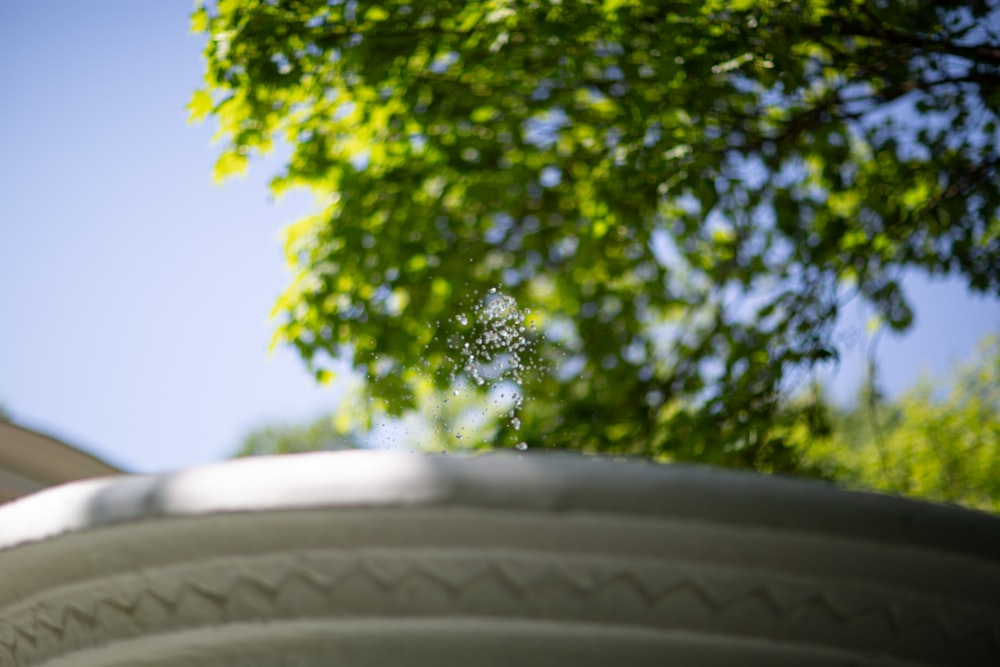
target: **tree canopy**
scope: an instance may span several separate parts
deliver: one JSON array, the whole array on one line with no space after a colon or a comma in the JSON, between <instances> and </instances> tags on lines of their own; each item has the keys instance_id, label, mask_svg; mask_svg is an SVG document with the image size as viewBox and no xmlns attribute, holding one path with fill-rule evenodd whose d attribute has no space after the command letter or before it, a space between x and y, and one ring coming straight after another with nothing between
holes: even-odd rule
<instances>
[{"instance_id":1,"label":"tree canopy","mask_svg":"<svg viewBox=\"0 0 1000 667\"><path fill-rule=\"evenodd\" d=\"M960 504L1000 514L1000 336L994 335L983 339L973 358L956 367L948 378L934 379L926 376L896 400L884 400L874 386L865 387L853 409L843 411L832 407L831 432L826 438L803 438L807 457L830 478L852 486Z\"/></svg>"},{"instance_id":2,"label":"tree canopy","mask_svg":"<svg viewBox=\"0 0 1000 667\"><path fill-rule=\"evenodd\" d=\"M492 0L422 1L221 0L195 10L192 29L207 35L205 84L189 104L193 118L216 117L225 144L215 170L220 178L244 170L250 158L285 142L292 150L272 189L308 188L317 194L317 212L288 228L286 250L295 278L276 306L279 340L292 344L322 378L332 357L349 356L367 378L365 408L402 412L469 375L456 360L455 346L482 326L464 315L492 289L500 289L529 313L525 335L546 372L534 374L517 430L504 422L493 433L493 441L669 456L768 469L792 469L803 463L784 439L782 397L815 364L836 362L833 327L847 299L869 301L888 328L905 331L913 317L899 280L907 269L961 276L972 289L1000 296L1000 147L1000 11L994 1L754 0L687 2Z\"/></svg>"}]
</instances>

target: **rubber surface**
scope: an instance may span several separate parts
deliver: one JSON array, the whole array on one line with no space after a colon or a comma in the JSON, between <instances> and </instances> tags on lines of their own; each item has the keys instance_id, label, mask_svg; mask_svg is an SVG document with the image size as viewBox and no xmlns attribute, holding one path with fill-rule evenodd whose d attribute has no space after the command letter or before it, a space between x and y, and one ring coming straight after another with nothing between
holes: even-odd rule
<instances>
[{"instance_id":1,"label":"rubber surface","mask_svg":"<svg viewBox=\"0 0 1000 667\"><path fill-rule=\"evenodd\" d=\"M984 514L783 479L697 468L564 455L494 455L466 458L363 452L341 452L241 460L165 475L98 480L66 485L0 508L0 665L151 665L507 665L687 664L696 665L1000 665L1000 520Z\"/></svg>"}]
</instances>

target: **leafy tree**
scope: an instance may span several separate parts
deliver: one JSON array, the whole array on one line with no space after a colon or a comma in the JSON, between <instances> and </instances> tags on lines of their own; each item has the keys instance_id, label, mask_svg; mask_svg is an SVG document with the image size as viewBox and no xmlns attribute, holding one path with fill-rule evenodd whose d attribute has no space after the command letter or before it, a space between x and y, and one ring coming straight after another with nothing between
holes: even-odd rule
<instances>
[{"instance_id":1,"label":"leafy tree","mask_svg":"<svg viewBox=\"0 0 1000 667\"><path fill-rule=\"evenodd\" d=\"M415 407L422 382L442 392L468 374L455 361L457 347L483 325L463 316L496 286L530 310L538 362L553 370L534 376L518 431L500 422L492 441L648 454L786 471L801 465L797 452L785 439L781 398L803 371L838 358L831 331L845 299L865 298L894 331L909 327L913 316L898 281L907 269L962 276L973 290L1000 294L1000 236L997 115L1000 104L1000 42L996 3L917 0L752 0L687 2L492 0L428 1L221 0L194 12L193 29L207 34L205 86L191 100L192 118L216 117L226 144L216 165L218 178L242 171L252 156L287 141L292 155L271 184L276 194L297 186L315 191L322 208L288 229L286 250L296 278L276 306L279 340L292 344L322 378L330 358L347 354L367 379L365 408L398 413Z\"/></svg>"},{"instance_id":2,"label":"leafy tree","mask_svg":"<svg viewBox=\"0 0 1000 667\"><path fill-rule=\"evenodd\" d=\"M239 457L274 454L282 454L326 450L352 449L359 447L362 443L355 432L342 428L342 423L338 424L337 415L326 415L302 425L267 425L256 429L247 434L235 456Z\"/></svg>"},{"instance_id":3,"label":"leafy tree","mask_svg":"<svg viewBox=\"0 0 1000 667\"><path fill-rule=\"evenodd\" d=\"M808 459L831 477L849 485L959 504L1000 513L1000 336L994 335L983 340L974 360L960 366L944 381L935 382L925 377L896 401L866 400L870 389L863 389L855 408L833 417L834 430L827 439L801 439Z\"/></svg>"}]
</instances>

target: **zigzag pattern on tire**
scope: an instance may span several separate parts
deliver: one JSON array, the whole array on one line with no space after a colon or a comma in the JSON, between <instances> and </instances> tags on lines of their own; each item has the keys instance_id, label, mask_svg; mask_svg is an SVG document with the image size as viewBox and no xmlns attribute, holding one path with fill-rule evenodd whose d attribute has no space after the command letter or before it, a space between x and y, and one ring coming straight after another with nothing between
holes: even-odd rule
<instances>
[{"instance_id":1,"label":"zigzag pattern on tire","mask_svg":"<svg viewBox=\"0 0 1000 667\"><path fill-rule=\"evenodd\" d=\"M690 594L710 613L719 615L748 602L767 610L778 624L810 611L820 611L830 618L833 626L848 626L873 616L881 619L887 631L886 646L897 646L913 633L939 632L956 646L980 638L1000 657L1000 619L994 611L965 607L952 625L932 610L943 601L900 593L890 602L875 602L863 590L852 592L841 582L828 582L837 591L816 591L817 580L774 580L776 573L762 573L757 582L747 582L747 573L674 563L623 562L547 554L478 551L463 557L452 554L429 557L426 553L349 555L324 553L317 558L303 559L300 552L251 557L193 561L155 571L125 574L51 590L0 612L0 667L20 667L29 656L61 654L60 648L74 650L67 628L76 627L100 635L103 611L129 616L138 635L145 631L137 617L143 603L150 600L166 611L178 627L225 622L230 616L227 605L240 591L260 594L277 613L274 618L295 618L279 614L280 595L298 582L333 598L347 581L368 583L387 596L412 583L429 585L456 599L469 592L479 582L493 583L519 599L569 593L584 601L613 590L624 590L648 612L679 594ZM186 621L177 612L187 594L199 598L215 617Z\"/></svg>"}]
</instances>

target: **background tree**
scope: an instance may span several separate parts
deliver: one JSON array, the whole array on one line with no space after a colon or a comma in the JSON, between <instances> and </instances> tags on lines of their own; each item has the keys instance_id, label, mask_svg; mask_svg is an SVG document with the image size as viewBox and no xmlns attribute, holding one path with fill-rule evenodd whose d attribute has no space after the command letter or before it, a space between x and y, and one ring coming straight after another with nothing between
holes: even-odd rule
<instances>
[{"instance_id":1,"label":"background tree","mask_svg":"<svg viewBox=\"0 0 1000 667\"><path fill-rule=\"evenodd\" d=\"M275 454L283 454L327 450L353 449L363 445L356 433L339 428L335 415L325 415L304 424L278 424L266 425L253 430L245 436L239 450L235 453L235 457Z\"/></svg>"},{"instance_id":2,"label":"background tree","mask_svg":"<svg viewBox=\"0 0 1000 667\"><path fill-rule=\"evenodd\" d=\"M245 436L234 456L239 457L362 448L377 448L387 446L429 452L442 452L456 445L483 443L494 439L503 415L511 409L513 402L498 389L485 401L479 400L473 391L460 391L443 396L426 380L416 388L416 409L403 417L378 419L364 412L362 393L350 393L334 412L303 423L267 424L253 430ZM359 419L359 415L372 417L373 421Z\"/></svg>"},{"instance_id":3,"label":"background tree","mask_svg":"<svg viewBox=\"0 0 1000 667\"><path fill-rule=\"evenodd\" d=\"M1000 513L1000 336L994 335L983 340L974 358L956 367L949 377L936 380L925 377L896 401L867 401L868 388L863 388L854 407L847 411L834 411L832 436L824 439L811 438L805 445L810 462L835 479L849 485L958 504Z\"/></svg>"},{"instance_id":4,"label":"background tree","mask_svg":"<svg viewBox=\"0 0 1000 667\"><path fill-rule=\"evenodd\" d=\"M952 503L1000 514L1000 334L983 338L976 354L942 378L923 377L896 400L887 400L878 392L876 376L868 377L848 409L832 403L817 383L791 401L791 405L780 411L773 422L773 432L796 454L797 469L851 487ZM417 409L433 418L416 424L391 421L381 427L395 433L396 445L433 452L443 449L455 433L475 442L493 437L496 423L470 393L460 392L459 398L444 405L434 392L425 387ZM346 416L355 409L350 400L335 413L303 426L267 426L249 434L237 456L284 453L373 446L385 442L385 437L367 438L362 429L342 433L353 424Z\"/></svg>"},{"instance_id":5,"label":"background tree","mask_svg":"<svg viewBox=\"0 0 1000 667\"><path fill-rule=\"evenodd\" d=\"M500 424L493 441L660 455L780 471L802 464L777 418L798 372L838 358L831 330L846 299L865 298L893 330L906 330L913 318L898 279L907 268L962 276L975 291L1000 293L1000 240L997 115L1000 104L1000 42L995 2L792 0L677 2L494 0L403 2L221 0L194 13L193 28L207 34L205 87L191 99L192 117L217 117L226 145L216 166L219 178L242 170L251 156L285 140L293 151L272 189L304 187L316 192L322 208L287 231L287 255L297 277L277 305L279 340L292 344L320 375L332 356L348 355L367 378L373 408L402 412L416 405L415 387L429 377L439 392L464 379L454 349L482 324L458 317L497 285L531 311L538 356L553 371L534 377L518 431Z\"/></svg>"}]
</instances>

